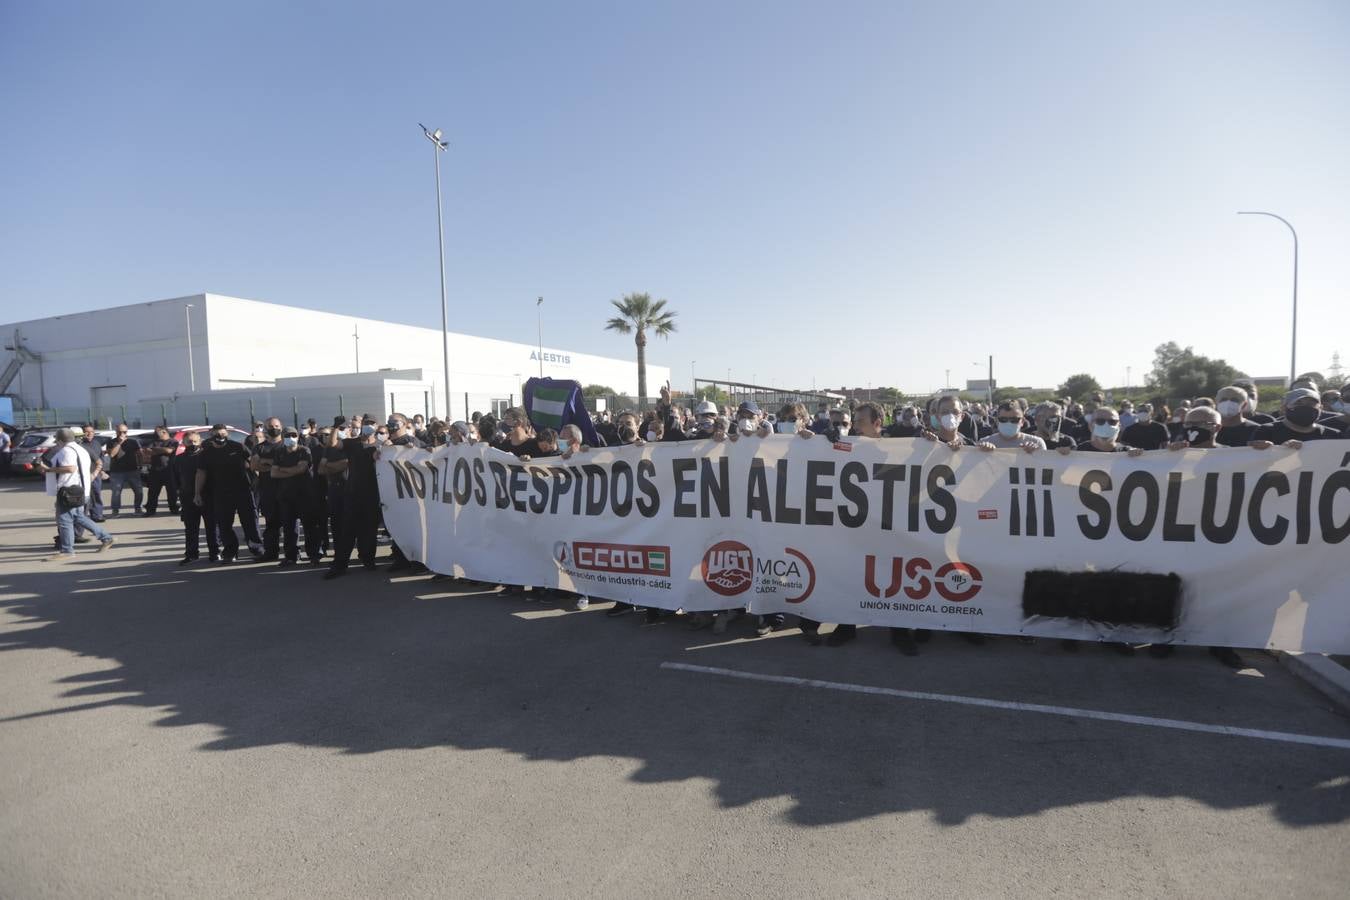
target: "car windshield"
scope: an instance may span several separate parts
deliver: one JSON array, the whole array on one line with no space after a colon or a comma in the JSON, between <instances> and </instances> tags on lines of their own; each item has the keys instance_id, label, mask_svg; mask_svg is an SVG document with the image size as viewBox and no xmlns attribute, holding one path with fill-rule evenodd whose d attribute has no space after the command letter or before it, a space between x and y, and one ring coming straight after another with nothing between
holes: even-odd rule
<instances>
[{"instance_id":1,"label":"car windshield","mask_svg":"<svg viewBox=\"0 0 1350 900\"><path fill-rule=\"evenodd\" d=\"M18 446L21 449L32 449L40 446L49 440L51 435L44 433L31 433L24 436Z\"/></svg>"}]
</instances>

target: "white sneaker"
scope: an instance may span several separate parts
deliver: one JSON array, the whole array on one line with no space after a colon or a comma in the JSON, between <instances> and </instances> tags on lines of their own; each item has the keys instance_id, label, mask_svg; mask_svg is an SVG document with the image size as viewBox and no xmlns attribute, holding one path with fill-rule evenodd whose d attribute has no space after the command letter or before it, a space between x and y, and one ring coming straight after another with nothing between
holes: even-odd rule
<instances>
[{"instance_id":1,"label":"white sneaker","mask_svg":"<svg viewBox=\"0 0 1350 900\"><path fill-rule=\"evenodd\" d=\"M589 598L584 595L577 597L574 608L577 610L584 610L588 608L589 604Z\"/></svg>"}]
</instances>

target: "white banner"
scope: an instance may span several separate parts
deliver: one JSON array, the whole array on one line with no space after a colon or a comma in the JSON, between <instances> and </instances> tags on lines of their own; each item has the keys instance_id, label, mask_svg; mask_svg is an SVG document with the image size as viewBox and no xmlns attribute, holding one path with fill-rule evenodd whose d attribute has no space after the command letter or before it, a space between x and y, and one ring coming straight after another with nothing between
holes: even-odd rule
<instances>
[{"instance_id":1,"label":"white banner","mask_svg":"<svg viewBox=\"0 0 1350 900\"><path fill-rule=\"evenodd\" d=\"M743 607L754 613L788 612L824 622L1060 637L1350 653L1350 543L1350 442L1309 442L1301 451L1236 449L1118 454L960 450L923 440L855 438L846 443L775 435L729 442L698 441L606 449L525 463L484 445L384 451L377 471L386 526L405 553L435 571L484 581L560 588L598 598L690 612Z\"/></svg>"}]
</instances>

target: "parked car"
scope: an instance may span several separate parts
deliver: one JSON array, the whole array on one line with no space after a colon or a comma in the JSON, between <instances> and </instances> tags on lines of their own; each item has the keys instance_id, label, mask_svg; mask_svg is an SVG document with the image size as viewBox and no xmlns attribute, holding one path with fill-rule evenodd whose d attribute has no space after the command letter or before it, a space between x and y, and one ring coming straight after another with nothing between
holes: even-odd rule
<instances>
[{"instance_id":1,"label":"parked car","mask_svg":"<svg viewBox=\"0 0 1350 900\"><path fill-rule=\"evenodd\" d=\"M55 446L55 429L51 430L33 430L24 433L12 447L10 471L17 474L38 474L34 464L40 460L43 454Z\"/></svg>"}]
</instances>

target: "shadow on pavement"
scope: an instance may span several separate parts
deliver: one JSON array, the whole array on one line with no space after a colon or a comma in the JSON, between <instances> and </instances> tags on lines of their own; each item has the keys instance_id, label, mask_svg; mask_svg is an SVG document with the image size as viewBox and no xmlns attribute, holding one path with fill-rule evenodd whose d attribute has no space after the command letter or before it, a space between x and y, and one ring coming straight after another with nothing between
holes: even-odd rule
<instances>
[{"instance_id":1,"label":"shadow on pavement","mask_svg":"<svg viewBox=\"0 0 1350 900\"><path fill-rule=\"evenodd\" d=\"M407 748L504 749L532 761L614 756L639 762L630 777L641 784L703 778L727 808L786 795L794 823L824 825L902 811L928 811L939 823L958 824L973 816L1013 817L1125 797L1186 797L1219 809L1267 805L1283 823L1301 827L1350 819L1350 754L1345 751L730 680L659 669L662 660L987 696L1004 692L1030 702L1062 703L1073 688L1099 699L1088 706L1194 719L1196 710L1144 685L1237 678L1197 650L1166 660L1120 659L1092 648L1070 657L1047 642L1026 648L1004 639L982 649L939 635L918 660L902 659L871 629L847 649L809 648L791 633L749 642L750 625L740 621L724 636L688 631L675 618L647 628L635 614L610 621L599 608L579 613L424 578L397 580L359 570L330 583L313 571L254 566L179 568L167 531L148 554L110 561L87 555L56 568L0 577L0 604L22 621L0 634L0 652L51 648L109 661L108 668L63 680L62 707L13 715L6 723L115 705L164 709L161 727L206 724L220 731L206 752L295 743L360 754ZM1243 703L1276 710L1300 689L1276 673L1244 681ZM1217 710L1215 721L1231 724L1241 709ZM1345 722L1322 714L1317 734Z\"/></svg>"}]
</instances>

